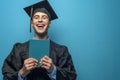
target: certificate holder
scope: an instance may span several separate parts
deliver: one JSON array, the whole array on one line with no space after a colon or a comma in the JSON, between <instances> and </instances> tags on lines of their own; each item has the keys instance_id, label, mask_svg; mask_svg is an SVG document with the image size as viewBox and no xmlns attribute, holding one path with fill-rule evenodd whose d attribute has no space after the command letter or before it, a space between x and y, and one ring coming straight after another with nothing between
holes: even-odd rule
<instances>
[{"instance_id":1,"label":"certificate holder","mask_svg":"<svg viewBox=\"0 0 120 80\"><path fill-rule=\"evenodd\" d=\"M30 40L29 45L29 58L34 58L38 60L39 62L41 58L45 56L49 56L50 46L50 40Z\"/></svg>"}]
</instances>

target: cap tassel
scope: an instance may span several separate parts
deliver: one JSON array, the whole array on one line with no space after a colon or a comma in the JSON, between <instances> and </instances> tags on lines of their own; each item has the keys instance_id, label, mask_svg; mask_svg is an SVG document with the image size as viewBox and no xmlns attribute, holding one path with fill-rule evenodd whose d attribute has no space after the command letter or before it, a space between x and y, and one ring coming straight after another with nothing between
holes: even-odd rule
<instances>
[{"instance_id":1,"label":"cap tassel","mask_svg":"<svg viewBox=\"0 0 120 80\"><path fill-rule=\"evenodd\" d=\"M30 33L32 30L32 23L31 25L32 21L32 17L33 11L33 7L31 7L30 18Z\"/></svg>"}]
</instances>

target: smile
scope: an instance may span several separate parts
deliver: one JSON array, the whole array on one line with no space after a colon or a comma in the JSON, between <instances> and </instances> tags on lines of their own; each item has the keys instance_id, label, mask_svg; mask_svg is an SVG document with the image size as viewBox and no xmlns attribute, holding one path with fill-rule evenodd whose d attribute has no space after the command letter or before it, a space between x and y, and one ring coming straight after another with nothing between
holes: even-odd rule
<instances>
[{"instance_id":1,"label":"smile","mask_svg":"<svg viewBox=\"0 0 120 80\"><path fill-rule=\"evenodd\" d=\"M38 29L43 29L45 25L43 24L37 24Z\"/></svg>"}]
</instances>

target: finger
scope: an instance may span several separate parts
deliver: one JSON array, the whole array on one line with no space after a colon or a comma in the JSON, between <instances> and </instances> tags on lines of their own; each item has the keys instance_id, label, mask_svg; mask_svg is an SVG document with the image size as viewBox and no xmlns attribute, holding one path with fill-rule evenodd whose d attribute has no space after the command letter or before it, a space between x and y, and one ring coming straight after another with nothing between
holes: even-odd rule
<instances>
[{"instance_id":1,"label":"finger","mask_svg":"<svg viewBox=\"0 0 120 80\"><path fill-rule=\"evenodd\" d=\"M33 64L28 64L25 66L27 70L30 70L37 67L37 64L35 63L31 63Z\"/></svg>"},{"instance_id":2,"label":"finger","mask_svg":"<svg viewBox=\"0 0 120 80\"><path fill-rule=\"evenodd\" d=\"M48 56L44 56L44 58L49 60L50 58Z\"/></svg>"},{"instance_id":3,"label":"finger","mask_svg":"<svg viewBox=\"0 0 120 80\"><path fill-rule=\"evenodd\" d=\"M47 58L47 60L45 57L41 59L40 62L52 63L52 59L51 58Z\"/></svg>"},{"instance_id":4,"label":"finger","mask_svg":"<svg viewBox=\"0 0 120 80\"><path fill-rule=\"evenodd\" d=\"M48 60L47 60L43 58L43 59L40 60L40 62L44 62L48 63Z\"/></svg>"},{"instance_id":5,"label":"finger","mask_svg":"<svg viewBox=\"0 0 120 80\"><path fill-rule=\"evenodd\" d=\"M52 63L40 62L40 66L45 66L49 68L50 67L52 67Z\"/></svg>"},{"instance_id":6,"label":"finger","mask_svg":"<svg viewBox=\"0 0 120 80\"><path fill-rule=\"evenodd\" d=\"M41 65L41 67L46 69L47 71L49 68L49 67L44 65Z\"/></svg>"},{"instance_id":7,"label":"finger","mask_svg":"<svg viewBox=\"0 0 120 80\"><path fill-rule=\"evenodd\" d=\"M32 63L30 64L26 64L25 67L26 68L33 66L35 66L36 68L37 64L36 63Z\"/></svg>"},{"instance_id":8,"label":"finger","mask_svg":"<svg viewBox=\"0 0 120 80\"><path fill-rule=\"evenodd\" d=\"M44 59L48 60L50 58L47 56L45 56L40 59Z\"/></svg>"},{"instance_id":9,"label":"finger","mask_svg":"<svg viewBox=\"0 0 120 80\"><path fill-rule=\"evenodd\" d=\"M29 64L33 63L37 63L39 62L33 59L30 59L28 60L24 63Z\"/></svg>"},{"instance_id":10,"label":"finger","mask_svg":"<svg viewBox=\"0 0 120 80\"><path fill-rule=\"evenodd\" d=\"M50 66L50 64L44 62L40 62L40 66L43 68L48 69Z\"/></svg>"},{"instance_id":11,"label":"finger","mask_svg":"<svg viewBox=\"0 0 120 80\"><path fill-rule=\"evenodd\" d=\"M29 60L36 62L38 62L38 60L34 58L29 58Z\"/></svg>"},{"instance_id":12,"label":"finger","mask_svg":"<svg viewBox=\"0 0 120 80\"><path fill-rule=\"evenodd\" d=\"M32 70L36 68L36 66L31 66L27 67L27 70Z\"/></svg>"},{"instance_id":13,"label":"finger","mask_svg":"<svg viewBox=\"0 0 120 80\"><path fill-rule=\"evenodd\" d=\"M54 69L53 68L51 65L50 67L45 65L40 66L43 68L44 68L49 72L50 72Z\"/></svg>"},{"instance_id":14,"label":"finger","mask_svg":"<svg viewBox=\"0 0 120 80\"><path fill-rule=\"evenodd\" d=\"M25 64L29 64L34 62L37 63L39 62L35 59L33 58L29 58L25 60L24 63Z\"/></svg>"},{"instance_id":15,"label":"finger","mask_svg":"<svg viewBox=\"0 0 120 80\"><path fill-rule=\"evenodd\" d=\"M32 63L27 65L28 67L33 66L37 66L37 63Z\"/></svg>"}]
</instances>

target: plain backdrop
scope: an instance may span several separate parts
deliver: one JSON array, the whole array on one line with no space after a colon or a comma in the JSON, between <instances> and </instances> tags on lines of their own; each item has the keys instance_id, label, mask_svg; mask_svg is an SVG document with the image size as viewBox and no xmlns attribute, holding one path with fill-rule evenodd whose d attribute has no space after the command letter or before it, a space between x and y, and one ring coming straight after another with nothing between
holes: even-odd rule
<instances>
[{"instance_id":1,"label":"plain backdrop","mask_svg":"<svg viewBox=\"0 0 120 80\"><path fill-rule=\"evenodd\" d=\"M49 38L60 44L65 45L68 47L74 63L77 74L77 80L120 80L120 0L49 0L50 3L59 17L59 19L52 21L51 26L49 30ZM2 67L4 59L7 57L11 50L14 44L17 42L23 43L31 38L33 34L29 32L29 23L30 19L23 9L25 7L40 1L41 0L1 0L0 3L0 68ZM0 69L0 79L2 80L2 73Z\"/></svg>"}]
</instances>

